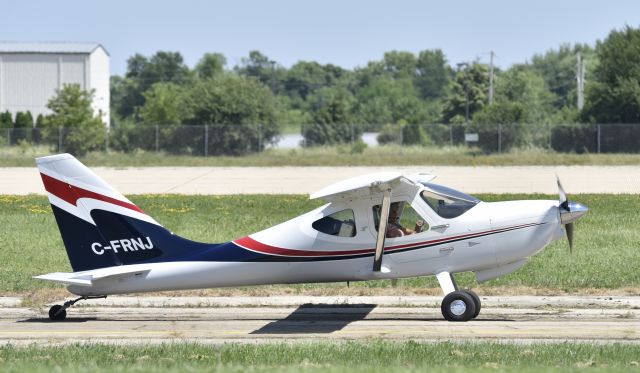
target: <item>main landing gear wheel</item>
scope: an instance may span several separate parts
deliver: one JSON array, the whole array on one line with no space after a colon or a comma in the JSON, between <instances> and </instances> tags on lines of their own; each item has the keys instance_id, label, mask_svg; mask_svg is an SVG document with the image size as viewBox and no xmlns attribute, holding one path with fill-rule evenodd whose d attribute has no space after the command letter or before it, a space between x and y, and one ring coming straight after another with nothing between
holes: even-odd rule
<instances>
[{"instance_id":1,"label":"main landing gear wheel","mask_svg":"<svg viewBox=\"0 0 640 373\"><path fill-rule=\"evenodd\" d=\"M481 302L479 297L474 291L466 289L462 290L460 290L467 293L473 298L475 305L475 311L471 319L475 319L479 314L481 309Z\"/></svg>"},{"instance_id":2,"label":"main landing gear wheel","mask_svg":"<svg viewBox=\"0 0 640 373\"><path fill-rule=\"evenodd\" d=\"M66 317L66 310L60 305L53 305L49 310L49 317L51 321L63 321Z\"/></svg>"},{"instance_id":3,"label":"main landing gear wheel","mask_svg":"<svg viewBox=\"0 0 640 373\"><path fill-rule=\"evenodd\" d=\"M463 291L455 291L446 295L442 301L441 310L445 319L449 321L467 321L473 318L474 314L476 314L476 304L473 296L467 292Z\"/></svg>"}]
</instances>

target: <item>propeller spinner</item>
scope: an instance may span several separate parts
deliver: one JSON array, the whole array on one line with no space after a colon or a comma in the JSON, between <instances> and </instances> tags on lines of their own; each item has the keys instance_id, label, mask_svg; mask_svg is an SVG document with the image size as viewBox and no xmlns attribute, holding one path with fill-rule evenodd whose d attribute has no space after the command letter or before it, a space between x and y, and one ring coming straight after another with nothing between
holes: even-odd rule
<instances>
[{"instance_id":1,"label":"propeller spinner","mask_svg":"<svg viewBox=\"0 0 640 373\"><path fill-rule=\"evenodd\" d=\"M559 203L560 222L564 225L569 245L570 252L572 253L574 228L573 223L589 211L586 205L576 202L569 201L560 181L559 177L557 177L557 182L559 193Z\"/></svg>"}]
</instances>

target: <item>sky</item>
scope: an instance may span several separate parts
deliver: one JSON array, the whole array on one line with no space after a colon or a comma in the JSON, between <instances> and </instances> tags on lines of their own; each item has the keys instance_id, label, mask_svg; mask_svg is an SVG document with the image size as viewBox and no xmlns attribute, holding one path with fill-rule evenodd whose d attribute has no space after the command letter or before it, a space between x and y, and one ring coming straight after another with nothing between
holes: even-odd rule
<instances>
[{"instance_id":1,"label":"sky","mask_svg":"<svg viewBox=\"0 0 640 373\"><path fill-rule=\"evenodd\" d=\"M0 0L0 41L66 41L97 42L103 45L111 56L111 73L118 76L126 73L126 60L136 52L149 56L160 50L180 52L189 66L193 67L205 52L219 52L226 56L229 68L239 63L252 50L258 50L287 68L301 59L329 63L351 69L373 60L380 60L386 51L395 50L418 52L425 49L442 49L451 65L461 62L478 60L488 63L490 50L496 53L495 64L503 68L529 60L536 53L543 53L564 43L588 43L594 45L597 40L603 40L613 28L640 27L640 0L599 1L587 0L484 0L433 1L323 0L319 1L289 0L258 1L130 0L89 1L85 0Z\"/></svg>"}]
</instances>

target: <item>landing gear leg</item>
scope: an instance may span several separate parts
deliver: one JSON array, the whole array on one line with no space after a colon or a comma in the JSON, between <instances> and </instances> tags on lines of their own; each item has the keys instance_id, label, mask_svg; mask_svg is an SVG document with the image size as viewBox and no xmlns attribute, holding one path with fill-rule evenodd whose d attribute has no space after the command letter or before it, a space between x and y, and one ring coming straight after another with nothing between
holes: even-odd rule
<instances>
[{"instance_id":1,"label":"landing gear leg","mask_svg":"<svg viewBox=\"0 0 640 373\"><path fill-rule=\"evenodd\" d=\"M458 288L454 278L449 272L440 272L436 276L445 295L441 305L441 311L445 319L449 321L466 321L470 320L477 315L476 310L476 303L478 306L478 313L479 311L479 298L477 304L470 291L458 290Z\"/></svg>"},{"instance_id":2,"label":"landing gear leg","mask_svg":"<svg viewBox=\"0 0 640 373\"><path fill-rule=\"evenodd\" d=\"M49 317L51 321L61 321L65 320L66 316L66 309L70 307L81 300L107 298L106 294L105 296L83 296L76 299L65 302L63 305L56 305L52 306L49 310Z\"/></svg>"}]
</instances>

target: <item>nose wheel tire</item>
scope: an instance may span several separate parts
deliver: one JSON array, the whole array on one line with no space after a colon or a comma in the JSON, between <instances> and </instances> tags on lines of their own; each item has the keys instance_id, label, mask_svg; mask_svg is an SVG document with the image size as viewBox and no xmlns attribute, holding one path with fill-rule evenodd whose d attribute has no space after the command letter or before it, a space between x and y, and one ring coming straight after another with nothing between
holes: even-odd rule
<instances>
[{"instance_id":1,"label":"nose wheel tire","mask_svg":"<svg viewBox=\"0 0 640 373\"><path fill-rule=\"evenodd\" d=\"M466 321L471 320L476 313L476 304L473 296L465 291L455 291L446 295L442 301L441 308L442 313L445 319L449 321Z\"/></svg>"},{"instance_id":2,"label":"nose wheel tire","mask_svg":"<svg viewBox=\"0 0 640 373\"><path fill-rule=\"evenodd\" d=\"M475 311L471 319L475 319L479 314L481 309L481 302L479 297L474 291L466 289L462 290L462 291L467 293L468 294L473 298L475 306Z\"/></svg>"},{"instance_id":3,"label":"nose wheel tire","mask_svg":"<svg viewBox=\"0 0 640 373\"><path fill-rule=\"evenodd\" d=\"M51 321L61 321L65 320L66 316L66 311L63 306L59 305L53 305L49 310L49 317Z\"/></svg>"}]
</instances>

